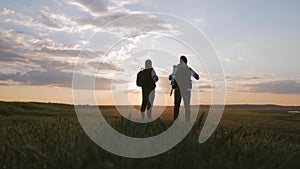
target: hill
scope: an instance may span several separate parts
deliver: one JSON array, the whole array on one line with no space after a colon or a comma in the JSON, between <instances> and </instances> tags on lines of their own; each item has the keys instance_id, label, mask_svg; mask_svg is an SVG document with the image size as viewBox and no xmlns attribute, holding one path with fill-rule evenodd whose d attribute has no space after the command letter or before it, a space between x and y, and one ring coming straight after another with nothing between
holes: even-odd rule
<instances>
[{"instance_id":1,"label":"hill","mask_svg":"<svg viewBox=\"0 0 300 169\"><path fill-rule=\"evenodd\" d=\"M26 102L0 102L0 167L5 168L23 168L27 169L42 168L82 168L86 169L99 168L111 169L128 168L160 168L164 169L191 168L208 168L212 169L227 168L246 168L287 169L300 168L300 163L298 159L300 155L300 114L289 114L288 111L298 111L300 107L269 105L227 105L219 126L210 139L203 144L199 144L197 140L209 109L208 105L200 106L199 115L195 125L186 138L172 149L158 156L142 159L136 159L124 158L110 153L97 146L85 133L78 122L73 105L50 103ZM166 107L160 119L148 124L139 124L128 121L118 113L114 106L99 106L107 121L118 131L132 137L149 137L163 132L172 125L172 107ZM81 105L87 108L92 107L87 105ZM127 105L122 107L126 109Z\"/></svg>"}]
</instances>

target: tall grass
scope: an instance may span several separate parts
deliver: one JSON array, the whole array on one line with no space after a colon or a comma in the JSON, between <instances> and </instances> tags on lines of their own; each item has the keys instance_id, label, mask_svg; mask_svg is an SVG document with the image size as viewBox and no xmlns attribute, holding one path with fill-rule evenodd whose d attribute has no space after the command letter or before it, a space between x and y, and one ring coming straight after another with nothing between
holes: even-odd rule
<instances>
[{"instance_id":1,"label":"tall grass","mask_svg":"<svg viewBox=\"0 0 300 169\"><path fill-rule=\"evenodd\" d=\"M53 113L44 111L44 115L40 116L31 114L26 115L17 113L12 115L4 114L0 114L0 168L6 169L30 169L51 168L55 169L59 168L64 169L68 168L83 169L103 168L108 169L136 168L151 169L155 168L172 169L183 168L200 169L204 168L215 169L242 169L262 168L271 169L298 169L300 165L299 159L300 155L299 143L300 143L299 137L295 135L290 135L291 138L268 130L250 130L242 126L238 128L231 128L229 124L224 123L220 125L209 140L203 144L198 144L198 136L203 124L204 115L200 116L197 122L191 131L184 140L172 149L158 156L142 159L133 159L116 156L106 151L99 147L88 138L79 124L74 112L72 113ZM158 120L150 124L142 125L134 123L120 117L110 117L109 122L118 131L132 136L145 137L155 135L164 131L173 123L167 120ZM289 140L293 138L292 142Z\"/></svg>"}]
</instances>

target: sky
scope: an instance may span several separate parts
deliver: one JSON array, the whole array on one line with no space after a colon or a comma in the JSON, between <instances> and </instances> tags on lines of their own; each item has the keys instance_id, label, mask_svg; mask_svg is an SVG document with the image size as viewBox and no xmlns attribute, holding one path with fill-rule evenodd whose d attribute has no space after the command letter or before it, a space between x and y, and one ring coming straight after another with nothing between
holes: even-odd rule
<instances>
[{"instance_id":1,"label":"sky","mask_svg":"<svg viewBox=\"0 0 300 169\"><path fill-rule=\"evenodd\" d=\"M160 105L173 105L173 97L169 97L170 87L167 77L172 71L172 65L176 65L179 61L179 56L183 54L188 57L188 64L200 74L201 80L197 81L193 80L194 95L191 104L210 104L213 90L212 80L216 62L213 57L219 58L220 63L223 67L226 81L226 104L263 104L300 105L300 53L299 49L300 39L300 2L296 0L281 1L273 0L234 1L222 0L211 1L181 0L124 0L51 0L47 1L37 0L30 1L20 0L16 1L0 1L0 101L33 101L66 103L73 104L72 91L78 90L83 92L81 104L91 104L91 98L86 95L94 86L90 84L88 79L95 79L95 89L94 93L98 104L140 104L141 99L140 90L135 84L136 73L143 67L145 59L151 59L154 67L160 79L157 85L155 104ZM80 79L80 84L74 90L73 72L78 72ZM187 46L175 38L186 40ZM201 35L193 32L194 28L201 31ZM197 52L193 53L189 46L193 46Z\"/></svg>"}]
</instances>

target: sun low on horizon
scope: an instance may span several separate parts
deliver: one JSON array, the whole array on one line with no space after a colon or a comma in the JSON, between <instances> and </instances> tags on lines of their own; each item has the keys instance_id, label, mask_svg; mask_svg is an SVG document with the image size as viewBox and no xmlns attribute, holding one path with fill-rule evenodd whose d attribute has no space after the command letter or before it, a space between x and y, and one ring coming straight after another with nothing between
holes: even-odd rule
<instances>
[{"instance_id":1,"label":"sun low on horizon","mask_svg":"<svg viewBox=\"0 0 300 169\"><path fill-rule=\"evenodd\" d=\"M141 105L141 88L136 85L136 77L138 72L145 67L145 60L151 59L159 80L156 88L155 105L173 105L174 99L170 96L171 86L168 77L172 72L173 65L179 64L179 57L184 54L188 59L188 65L201 75L199 80L192 79L193 88L192 105L211 104L212 95L216 88L211 84L211 79L214 75L207 72L205 62L200 62L203 58L208 56L210 52L205 52L196 54L181 42L171 37L162 36L165 32L180 38L184 32L171 22L156 16L168 16L179 19L197 29L212 47L218 57L223 70L226 83L226 104L271 104L295 106L300 106L300 52L297 47L300 42L300 12L299 8L300 2L294 1L287 3L279 1L266 1L236 2L228 3L224 1L217 3L205 1L185 1L175 0L172 4L156 0L126 0L122 1L112 0L66 0L36 1L30 2L22 0L18 1L0 2L1 25L0 30L0 101L26 101L49 102L73 104L74 71L81 70L82 87L77 88L82 92L82 104L90 104L94 102L90 99L96 99L98 105ZM91 91L83 86L92 86L95 98L90 98L83 94ZM199 43L199 51L206 51L205 44ZM184 36L189 40L195 42L198 37ZM94 83L85 84L90 77L94 78ZM146 29L150 34L142 34L137 31ZM77 64L84 55L83 64ZM136 35L128 37L129 33Z\"/></svg>"}]
</instances>

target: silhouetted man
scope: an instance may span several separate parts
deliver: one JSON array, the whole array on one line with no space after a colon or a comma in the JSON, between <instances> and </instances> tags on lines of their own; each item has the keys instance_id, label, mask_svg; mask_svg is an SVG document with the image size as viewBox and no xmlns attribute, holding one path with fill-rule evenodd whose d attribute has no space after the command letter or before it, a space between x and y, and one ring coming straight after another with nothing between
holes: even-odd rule
<instances>
[{"instance_id":1,"label":"silhouetted man","mask_svg":"<svg viewBox=\"0 0 300 169\"><path fill-rule=\"evenodd\" d=\"M146 60L145 63L145 69L139 72L138 74L137 81L137 85L141 87L142 87L142 96L141 115L142 119L144 119L145 113L146 107L147 109L147 118L150 119L152 118L152 108L155 95L156 82L158 81L158 77L156 74L156 73L152 67L152 61L150 60Z\"/></svg>"},{"instance_id":2,"label":"silhouetted man","mask_svg":"<svg viewBox=\"0 0 300 169\"><path fill-rule=\"evenodd\" d=\"M191 77L192 75L195 79L199 80L199 76L192 68L188 67L187 63L187 59L185 56L181 56L180 59L180 64L176 65L174 65L173 72L169 77L169 80L171 80L172 87L175 91L174 96L174 119L175 121L178 117L180 108L181 100L183 98L185 109L185 115L186 121L190 121L190 101L192 85Z\"/></svg>"}]
</instances>

